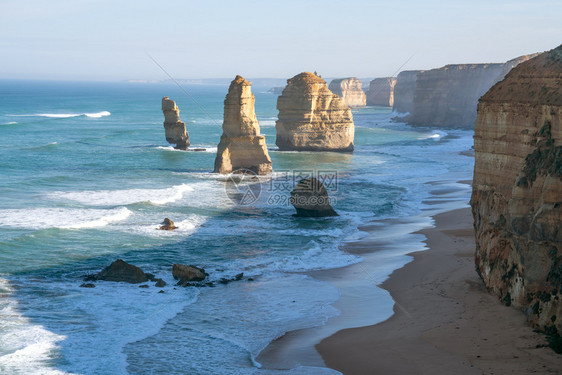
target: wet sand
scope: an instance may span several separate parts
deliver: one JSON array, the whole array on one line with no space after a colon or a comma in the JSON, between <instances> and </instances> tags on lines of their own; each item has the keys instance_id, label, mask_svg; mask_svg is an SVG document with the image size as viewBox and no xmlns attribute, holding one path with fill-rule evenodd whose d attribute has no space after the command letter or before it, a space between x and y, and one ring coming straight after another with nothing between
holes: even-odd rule
<instances>
[{"instance_id":1,"label":"wet sand","mask_svg":"<svg viewBox=\"0 0 562 375\"><path fill-rule=\"evenodd\" d=\"M466 208L435 215L435 227L421 231L430 250L413 253L414 261L395 271L381 286L389 291L395 301L394 316L382 323L364 327L341 330L320 342L316 347L326 365L345 374L556 374L562 373L562 356L545 347L546 339L527 326L525 315L520 311L500 304L496 297L489 295L476 273L473 261L474 241L470 209Z\"/></svg>"}]
</instances>

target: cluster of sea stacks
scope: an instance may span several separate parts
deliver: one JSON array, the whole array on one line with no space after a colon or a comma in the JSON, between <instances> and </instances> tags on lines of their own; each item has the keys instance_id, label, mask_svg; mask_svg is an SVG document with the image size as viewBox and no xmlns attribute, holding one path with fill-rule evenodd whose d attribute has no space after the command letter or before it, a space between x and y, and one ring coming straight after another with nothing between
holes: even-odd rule
<instances>
[{"instance_id":1,"label":"cluster of sea stacks","mask_svg":"<svg viewBox=\"0 0 562 375\"><path fill-rule=\"evenodd\" d=\"M505 304L515 306L525 311L532 325L551 334L562 334L562 84L562 45L519 65L506 75L504 80L494 85L479 101L477 121L475 127L475 164L472 197L471 201L476 237L476 264L477 270L489 290L498 295Z\"/></svg>"},{"instance_id":2,"label":"cluster of sea stacks","mask_svg":"<svg viewBox=\"0 0 562 375\"><path fill-rule=\"evenodd\" d=\"M277 106L279 113L276 125L277 136L276 143L280 151L323 151L352 152L354 147L354 124L350 107L337 95L331 92L324 80L314 73L304 72L290 79L278 99ZM260 175L271 173L272 169L264 136L260 134L260 127L254 111L255 98L251 91L251 83L239 75L231 83L224 104L223 134L218 147L214 171L218 173L227 174L244 168ZM189 138L183 122L179 121L179 110L173 100L166 97L161 101L165 117L166 140L170 143L177 144L176 148L186 149L189 145ZM357 89L365 97L359 81L354 78L346 81L358 83Z\"/></svg>"}]
</instances>

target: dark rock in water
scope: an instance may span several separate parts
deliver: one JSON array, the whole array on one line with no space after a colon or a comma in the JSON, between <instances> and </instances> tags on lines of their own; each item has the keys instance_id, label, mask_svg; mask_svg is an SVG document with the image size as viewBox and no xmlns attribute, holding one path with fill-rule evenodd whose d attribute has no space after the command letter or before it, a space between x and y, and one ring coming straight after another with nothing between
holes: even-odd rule
<instances>
[{"instance_id":1,"label":"dark rock in water","mask_svg":"<svg viewBox=\"0 0 562 375\"><path fill-rule=\"evenodd\" d=\"M161 288L166 286L167 284L164 280L160 279L155 279L156 283L155 286Z\"/></svg>"},{"instance_id":2,"label":"dark rock in water","mask_svg":"<svg viewBox=\"0 0 562 375\"><path fill-rule=\"evenodd\" d=\"M180 264L173 264L172 271L173 278L180 281L178 284L182 285L188 282L193 281L200 281L204 280L207 275L205 272L205 270L194 266L188 266Z\"/></svg>"},{"instance_id":3,"label":"dark rock in water","mask_svg":"<svg viewBox=\"0 0 562 375\"><path fill-rule=\"evenodd\" d=\"M297 212L294 216L299 217L322 217L339 216L330 204L330 199L326 189L322 183L317 179L313 177L310 178L302 179L295 187L291 193L290 202L295 208Z\"/></svg>"},{"instance_id":4,"label":"dark rock in water","mask_svg":"<svg viewBox=\"0 0 562 375\"><path fill-rule=\"evenodd\" d=\"M145 284L141 285L140 284L139 288L149 288L149 285Z\"/></svg>"},{"instance_id":5,"label":"dark rock in water","mask_svg":"<svg viewBox=\"0 0 562 375\"><path fill-rule=\"evenodd\" d=\"M240 273L235 276L235 280L238 281L242 279L244 275L244 273Z\"/></svg>"},{"instance_id":6,"label":"dark rock in water","mask_svg":"<svg viewBox=\"0 0 562 375\"><path fill-rule=\"evenodd\" d=\"M95 284L89 283L84 283L80 285L80 287L87 288L95 288Z\"/></svg>"},{"instance_id":7,"label":"dark rock in water","mask_svg":"<svg viewBox=\"0 0 562 375\"><path fill-rule=\"evenodd\" d=\"M120 282L135 283L140 283L148 281L148 277L140 268L133 265L129 264L122 260L118 259L109 266L103 269L102 271L95 275L93 279L91 277L87 277L87 280L99 280Z\"/></svg>"},{"instance_id":8,"label":"dark rock in water","mask_svg":"<svg viewBox=\"0 0 562 375\"><path fill-rule=\"evenodd\" d=\"M203 152L207 150L204 148L193 148L195 149L190 149L190 151Z\"/></svg>"},{"instance_id":9,"label":"dark rock in water","mask_svg":"<svg viewBox=\"0 0 562 375\"><path fill-rule=\"evenodd\" d=\"M166 292L163 290L161 290L157 293L161 293L161 294Z\"/></svg>"},{"instance_id":10,"label":"dark rock in water","mask_svg":"<svg viewBox=\"0 0 562 375\"><path fill-rule=\"evenodd\" d=\"M178 228L172 220L168 218L165 218L163 222L160 224L162 224L159 229L162 230L173 230Z\"/></svg>"}]
</instances>

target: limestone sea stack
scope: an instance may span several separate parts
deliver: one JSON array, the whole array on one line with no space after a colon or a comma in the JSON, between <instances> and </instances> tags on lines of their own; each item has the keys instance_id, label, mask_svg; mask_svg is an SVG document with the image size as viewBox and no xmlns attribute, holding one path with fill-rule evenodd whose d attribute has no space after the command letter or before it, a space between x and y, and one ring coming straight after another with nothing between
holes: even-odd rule
<instances>
[{"instance_id":1,"label":"limestone sea stack","mask_svg":"<svg viewBox=\"0 0 562 375\"><path fill-rule=\"evenodd\" d=\"M488 289L507 305L513 305L523 310L534 327L550 333L562 333L562 46L552 50L519 65L506 75L504 80L493 86L479 101L477 121L475 127L475 161L473 187L471 202L476 236L476 250L475 259L477 270Z\"/></svg>"},{"instance_id":2,"label":"limestone sea stack","mask_svg":"<svg viewBox=\"0 0 562 375\"><path fill-rule=\"evenodd\" d=\"M354 125L351 110L340 98L329 90L325 81L313 73L305 72L297 75L287 81L288 83L277 102L277 108L279 112L276 127L277 134L276 143L281 151L326 151L349 152L353 151L354 133Z\"/></svg>"},{"instance_id":3,"label":"limestone sea stack","mask_svg":"<svg viewBox=\"0 0 562 375\"><path fill-rule=\"evenodd\" d=\"M424 71L418 70L411 70L409 71L402 71L397 76L394 88L394 96L393 111L400 113L409 113L413 111L414 105L414 97L416 86L417 75Z\"/></svg>"},{"instance_id":4,"label":"limestone sea stack","mask_svg":"<svg viewBox=\"0 0 562 375\"><path fill-rule=\"evenodd\" d=\"M226 174L245 169L260 175L269 174L272 170L272 163L268 153L265 138L260 132L260 127L254 111L255 98L251 91L251 83L238 74L231 84L224 102L224 108L223 133L217 149L214 171L216 173Z\"/></svg>"},{"instance_id":5,"label":"limestone sea stack","mask_svg":"<svg viewBox=\"0 0 562 375\"><path fill-rule=\"evenodd\" d=\"M329 90L340 97L346 105L353 108L356 107L364 107L366 104L366 95L362 88L361 82L358 78L353 77L349 78L336 79L332 80L329 85Z\"/></svg>"},{"instance_id":6,"label":"limestone sea stack","mask_svg":"<svg viewBox=\"0 0 562 375\"><path fill-rule=\"evenodd\" d=\"M179 114L180 111L175 102L167 97L162 98L162 108L165 119L164 124L166 141L171 144L176 144L176 149L187 149L190 144L189 140L189 136L184 122L180 121Z\"/></svg>"},{"instance_id":7,"label":"limestone sea stack","mask_svg":"<svg viewBox=\"0 0 562 375\"><path fill-rule=\"evenodd\" d=\"M394 88L396 84L397 79L394 77L386 77L384 78L377 78L373 79L370 83L368 92L366 94L366 99L367 105L378 106L393 107L394 103Z\"/></svg>"}]
</instances>

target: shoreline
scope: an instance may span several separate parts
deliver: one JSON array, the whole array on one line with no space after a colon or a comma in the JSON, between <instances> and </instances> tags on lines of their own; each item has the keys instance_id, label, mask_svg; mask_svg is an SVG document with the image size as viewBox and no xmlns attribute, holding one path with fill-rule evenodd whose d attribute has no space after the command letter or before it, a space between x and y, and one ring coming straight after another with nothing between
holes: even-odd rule
<instances>
[{"instance_id":1,"label":"shoreline","mask_svg":"<svg viewBox=\"0 0 562 375\"><path fill-rule=\"evenodd\" d=\"M424 202L427 207L418 214L404 217L376 220L364 223L357 228L365 234L360 239L343 243L340 248L347 253L364 257L361 262L340 268L304 272L308 276L335 286L340 292L340 298L331 305L341 311L340 315L330 318L324 325L290 331L274 340L259 353L255 360L264 368L288 370L299 366L328 367L316 348L318 343L342 330L370 326L386 321L394 315L393 307L395 302L390 293L380 285L396 271L413 261L412 253L427 250L421 230L433 227L433 216L441 212L448 212L467 205L467 186L471 186L472 180L441 180L426 182L433 189Z\"/></svg>"},{"instance_id":2,"label":"shoreline","mask_svg":"<svg viewBox=\"0 0 562 375\"><path fill-rule=\"evenodd\" d=\"M493 296L488 293L475 271L473 262L474 242L471 211L468 207L434 215L435 227L419 231L428 238L424 241L430 249L410 254L414 260L393 272L380 286L389 291L395 302L393 315L387 320L375 325L341 330L317 344L316 348L328 367L346 374L526 374L530 373L549 374L559 373L562 366L562 357L548 348L545 336L535 332L526 323L525 315L515 308L504 306Z\"/></svg>"}]
</instances>

